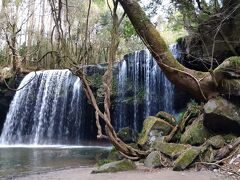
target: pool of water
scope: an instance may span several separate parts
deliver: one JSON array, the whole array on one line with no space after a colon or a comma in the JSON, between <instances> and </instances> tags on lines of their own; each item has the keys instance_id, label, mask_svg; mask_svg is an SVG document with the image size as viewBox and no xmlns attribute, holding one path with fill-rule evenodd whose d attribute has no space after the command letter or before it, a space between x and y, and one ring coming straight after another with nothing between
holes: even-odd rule
<instances>
[{"instance_id":1,"label":"pool of water","mask_svg":"<svg viewBox=\"0 0 240 180\"><path fill-rule=\"evenodd\" d=\"M111 148L110 146L64 146L60 145L54 146L22 146L24 145L8 146L0 145L0 178L9 178L33 173L44 172L59 169L75 167L86 166L91 166L95 164L99 159L107 154Z\"/></svg>"}]
</instances>

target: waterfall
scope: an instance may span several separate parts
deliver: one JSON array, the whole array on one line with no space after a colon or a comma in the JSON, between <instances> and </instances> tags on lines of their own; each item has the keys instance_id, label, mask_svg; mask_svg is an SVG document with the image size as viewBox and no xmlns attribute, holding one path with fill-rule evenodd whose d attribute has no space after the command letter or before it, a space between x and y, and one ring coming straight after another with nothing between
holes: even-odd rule
<instances>
[{"instance_id":1,"label":"waterfall","mask_svg":"<svg viewBox=\"0 0 240 180\"><path fill-rule=\"evenodd\" d=\"M24 78L19 87L23 87L21 90L17 91L11 104L0 139L0 144L64 144L68 143L73 144L79 143L79 139L81 138L81 126L82 108L83 104L81 92L81 81L76 77L72 76L70 71L66 70L49 70L45 71L40 71L35 73L33 72L29 74ZM23 86L29 83L24 88Z\"/></svg>"},{"instance_id":2,"label":"waterfall","mask_svg":"<svg viewBox=\"0 0 240 180\"><path fill-rule=\"evenodd\" d=\"M116 110L117 108L119 112L125 112L125 108L126 108L124 103L121 103L124 101L125 91L124 91L126 83L127 73L127 62L124 60L118 64L118 68L120 73L118 73L118 81L117 86L118 98L117 100L118 102L116 106ZM115 127L120 128L118 127L123 127L127 126L127 124L121 120L126 118L126 117L124 113L122 113L118 115L120 116L116 116L115 119Z\"/></svg>"},{"instance_id":3,"label":"waterfall","mask_svg":"<svg viewBox=\"0 0 240 180\"><path fill-rule=\"evenodd\" d=\"M95 109L89 104L83 91L80 79L72 75L69 70L46 70L29 73L22 81L19 88L24 87L19 91L17 91L11 104L4 125L0 139L0 144L81 144L85 140L96 140L97 130L95 124ZM169 82L148 50L142 50L125 56L123 60L114 65L113 73L113 86L116 92L112 92L114 95L111 109L113 125L117 131L124 127L129 127L137 131L141 130L144 119L148 116L154 115L161 110L174 114L175 112L174 103L175 95L174 86ZM92 65L85 68L86 73L94 78L99 77L103 74L106 69L106 65ZM176 58L180 57L175 46L169 46ZM99 94L95 86L94 93ZM99 104L101 110L104 104Z\"/></svg>"},{"instance_id":4,"label":"waterfall","mask_svg":"<svg viewBox=\"0 0 240 180\"><path fill-rule=\"evenodd\" d=\"M148 51L144 54L146 54L146 58L145 56L146 61L145 76L145 87L144 85L145 89L145 117L149 116L150 114L150 90L151 86L150 79L151 81L150 77L151 69L150 70L151 66L151 59L152 57L149 51ZM154 73L155 71L153 70L152 72Z\"/></svg>"},{"instance_id":5,"label":"waterfall","mask_svg":"<svg viewBox=\"0 0 240 180\"><path fill-rule=\"evenodd\" d=\"M133 78L134 82L133 80L134 90L134 117L133 126L134 124L133 128L136 129L138 129L137 116L138 116L138 98L137 98L139 91L139 67L140 69L139 64L140 64L139 61L139 52L136 52L134 55L134 69Z\"/></svg>"},{"instance_id":6,"label":"waterfall","mask_svg":"<svg viewBox=\"0 0 240 180\"><path fill-rule=\"evenodd\" d=\"M150 115L154 115L161 110L165 111L172 114L175 114L174 105L174 85L169 82L148 50L144 50L135 52L125 57L125 58L121 63L118 73L118 84L117 103L114 115L116 122L116 129L120 129L124 127L129 126L138 132L141 128L143 119ZM170 48L175 58L179 58L180 56L176 45L171 45ZM129 102L132 98L133 103Z\"/></svg>"}]
</instances>

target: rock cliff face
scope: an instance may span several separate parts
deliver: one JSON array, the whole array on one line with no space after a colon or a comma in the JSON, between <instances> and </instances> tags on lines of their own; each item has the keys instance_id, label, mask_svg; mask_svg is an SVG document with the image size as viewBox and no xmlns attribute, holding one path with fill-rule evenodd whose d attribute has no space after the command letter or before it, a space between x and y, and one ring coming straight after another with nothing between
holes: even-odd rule
<instances>
[{"instance_id":1,"label":"rock cliff face","mask_svg":"<svg viewBox=\"0 0 240 180\"><path fill-rule=\"evenodd\" d=\"M206 21L199 25L197 30L194 35L190 35L179 40L180 45L182 54L184 58L184 64L188 67L198 70L203 70L207 71L211 64L212 59L214 68L215 67L222 62L227 58L233 56L240 56L240 8L238 7L240 2L239 0L232 0L230 1L226 1L222 9L222 13L219 13L211 17Z\"/></svg>"}]
</instances>

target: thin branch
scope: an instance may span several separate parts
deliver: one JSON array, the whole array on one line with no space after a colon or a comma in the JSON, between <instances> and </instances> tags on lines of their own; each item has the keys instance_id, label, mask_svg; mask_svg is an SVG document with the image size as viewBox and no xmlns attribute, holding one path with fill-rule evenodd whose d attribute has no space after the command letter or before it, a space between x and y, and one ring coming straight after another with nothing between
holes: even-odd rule
<instances>
[{"instance_id":1,"label":"thin branch","mask_svg":"<svg viewBox=\"0 0 240 180\"><path fill-rule=\"evenodd\" d=\"M19 91L23 89L24 88L34 80L37 75L36 71L34 71L35 73L34 77L29 80L29 82L28 82L24 85L18 89L11 88L6 81L4 77L3 80L7 88L12 91Z\"/></svg>"},{"instance_id":2,"label":"thin branch","mask_svg":"<svg viewBox=\"0 0 240 180\"><path fill-rule=\"evenodd\" d=\"M110 5L109 0L107 0L107 4L111 14L111 17L113 17L113 11Z\"/></svg>"}]
</instances>

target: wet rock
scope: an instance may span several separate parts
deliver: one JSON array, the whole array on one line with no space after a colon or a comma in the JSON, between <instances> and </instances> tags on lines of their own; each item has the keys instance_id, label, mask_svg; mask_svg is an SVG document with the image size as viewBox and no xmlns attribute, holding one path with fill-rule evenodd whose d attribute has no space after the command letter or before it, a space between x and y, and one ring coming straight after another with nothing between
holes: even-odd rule
<instances>
[{"instance_id":1,"label":"wet rock","mask_svg":"<svg viewBox=\"0 0 240 180\"><path fill-rule=\"evenodd\" d=\"M234 133L239 135L240 133L240 110L239 106L221 97L218 97L214 99L210 99L204 106L204 110L205 114L203 123L205 127L206 127L214 131L224 133Z\"/></svg>"},{"instance_id":2,"label":"wet rock","mask_svg":"<svg viewBox=\"0 0 240 180\"><path fill-rule=\"evenodd\" d=\"M137 133L132 129L128 127L124 127L126 128L122 128L117 134L120 139L126 143L136 143L137 139Z\"/></svg>"},{"instance_id":3,"label":"wet rock","mask_svg":"<svg viewBox=\"0 0 240 180\"><path fill-rule=\"evenodd\" d=\"M138 143L141 147L145 148L149 147L151 143L157 140L160 140L172 130L173 126L167 122L159 118L153 117L154 116L150 116L144 120L143 127L142 131L139 136Z\"/></svg>"},{"instance_id":4,"label":"wet rock","mask_svg":"<svg viewBox=\"0 0 240 180\"><path fill-rule=\"evenodd\" d=\"M188 149L181 155L180 155L174 163L174 165L173 170L176 171L181 171L185 169L191 164L192 164L195 159L197 158L201 151L201 148L197 147L192 147Z\"/></svg>"},{"instance_id":5,"label":"wet rock","mask_svg":"<svg viewBox=\"0 0 240 180\"><path fill-rule=\"evenodd\" d=\"M150 168L156 168L161 166L160 152L154 151L150 153L147 157L144 162L144 166Z\"/></svg>"},{"instance_id":6,"label":"wet rock","mask_svg":"<svg viewBox=\"0 0 240 180\"><path fill-rule=\"evenodd\" d=\"M156 150L172 158L173 159L175 159L182 154L185 150L189 148L189 145L179 144L172 143L168 143L160 141L155 141L152 145L152 149Z\"/></svg>"},{"instance_id":7,"label":"wet rock","mask_svg":"<svg viewBox=\"0 0 240 180\"><path fill-rule=\"evenodd\" d=\"M166 112L162 111L158 112L155 116L155 117L162 119L170 124L174 126L176 125L176 119L170 114Z\"/></svg>"},{"instance_id":8,"label":"wet rock","mask_svg":"<svg viewBox=\"0 0 240 180\"><path fill-rule=\"evenodd\" d=\"M211 133L204 127L203 122L203 117L202 115L192 123L186 130L182 135L180 141L181 143L195 145L200 145L204 143L211 135Z\"/></svg>"},{"instance_id":9,"label":"wet rock","mask_svg":"<svg viewBox=\"0 0 240 180\"><path fill-rule=\"evenodd\" d=\"M95 174L98 173L108 173L112 172L127 171L136 169L136 166L134 162L130 160L126 159L119 161L117 161L105 164L99 167L98 168L97 170L93 170L91 173Z\"/></svg>"},{"instance_id":10,"label":"wet rock","mask_svg":"<svg viewBox=\"0 0 240 180\"><path fill-rule=\"evenodd\" d=\"M214 148L218 149L222 148L225 144L225 140L224 139L221 135L219 135L211 137L208 141L208 143L214 147Z\"/></svg>"}]
</instances>

